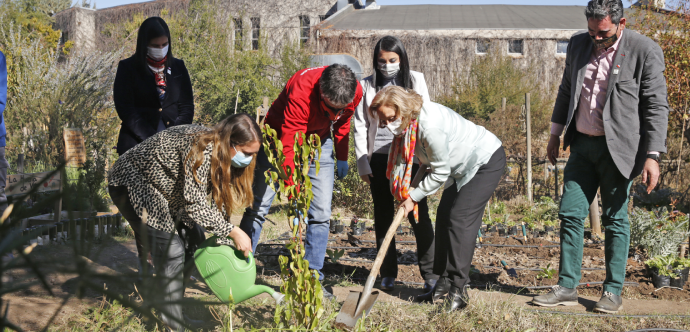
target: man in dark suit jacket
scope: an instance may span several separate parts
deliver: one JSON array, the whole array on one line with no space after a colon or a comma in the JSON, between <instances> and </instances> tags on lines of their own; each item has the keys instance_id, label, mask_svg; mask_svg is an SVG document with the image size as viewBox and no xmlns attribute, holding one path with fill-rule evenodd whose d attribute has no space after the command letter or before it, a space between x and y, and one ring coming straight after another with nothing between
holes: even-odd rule
<instances>
[{"instance_id":1,"label":"man in dark suit jacket","mask_svg":"<svg viewBox=\"0 0 690 332\"><path fill-rule=\"evenodd\" d=\"M665 153L668 116L667 90L663 73L665 65L662 50L654 41L631 30L625 30L626 21L621 0L594 0L589 2L585 12L589 32L575 34L571 39L567 50L566 65L552 116L551 136L547 149L548 158L555 163L560 143L560 136L565 128L564 149L570 146L571 153L564 174L564 190L559 213L561 220L561 253L558 285L548 294L534 298L533 303L540 306L577 305L577 286L580 280L583 250L584 220L599 187L603 206L602 222L605 227L606 277L603 287L603 295L593 310L608 313L616 313L622 306L621 294L625 276L630 236L627 208L629 193L633 179L641 173L649 193L656 186L659 175L659 153Z\"/></svg>"}]
</instances>

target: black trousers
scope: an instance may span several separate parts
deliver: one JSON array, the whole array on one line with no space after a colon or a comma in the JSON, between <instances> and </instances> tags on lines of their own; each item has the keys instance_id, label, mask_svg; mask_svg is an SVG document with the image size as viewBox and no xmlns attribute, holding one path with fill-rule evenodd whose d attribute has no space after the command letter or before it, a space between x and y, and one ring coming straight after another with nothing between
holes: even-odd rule
<instances>
[{"instance_id":1,"label":"black trousers","mask_svg":"<svg viewBox=\"0 0 690 332\"><path fill-rule=\"evenodd\" d=\"M505 169L506 157L504 149L500 147L492 156L487 164L481 166L475 176L458 191L454 184L444 191L437 211L435 249L436 254L433 269L434 273L450 280L454 286L461 288L470 282L469 273L482 218L486 204L496 189Z\"/></svg>"},{"instance_id":2,"label":"black trousers","mask_svg":"<svg viewBox=\"0 0 690 332\"><path fill-rule=\"evenodd\" d=\"M150 226L144 224L132 205L128 195L127 187L108 186L109 193L114 203L118 208L123 217L128 221L135 233L140 260L142 260L142 266L146 266L143 258L150 251L157 276L148 292L148 296L164 303L156 308L170 315L163 315L164 320L175 329L180 329L169 317L173 317L182 320L182 304L167 304L173 302L178 302L184 298L185 282L188 281L194 266L193 255L197 245L205 239L203 232L198 225L192 230L184 226L178 227L178 233L173 234L158 230Z\"/></svg>"},{"instance_id":3,"label":"black trousers","mask_svg":"<svg viewBox=\"0 0 690 332\"><path fill-rule=\"evenodd\" d=\"M377 241L377 248L379 248L395 216L396 206L394 198L390 191L389 181L386 177L386 171L388 158L388 154L373 154L370 163L373 175L370 187L374 205L375 233ZM419 221L415 222L413 213L407 215L416 237L418 260L418 264L422 278L426 280L433 279L438 279L438 275L433 272L434 258L434 232L428 212L427 199L418 202ZM394 237L380 269L381 277L390 277L397 278L398 271L396 245ZM416 163L413 167L413 178L419 167Z\"/></svg>"}]
</instances>

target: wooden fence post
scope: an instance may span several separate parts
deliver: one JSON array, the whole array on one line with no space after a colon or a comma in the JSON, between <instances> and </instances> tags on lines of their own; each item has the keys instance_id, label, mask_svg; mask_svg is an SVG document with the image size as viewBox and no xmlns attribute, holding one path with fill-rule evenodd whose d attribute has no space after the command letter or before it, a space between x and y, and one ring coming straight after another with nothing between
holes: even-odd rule
<instances>
[{"instance_id":1,"label":"wooden fence post","mask_svg":"<svg viewBox=\"0 0 690 332\"><path fill-rule=\"evenodd\" d=\"M554 169L555 188L555 194L556 200L559 200L559 192L558 173L558 161L556 158L556 164L555 162Z\"/></svg>"},{"instance_id":2,"label":"wooden fence post","mask_svg":"<svg viewBox=\"0 0 690 332\"><path fill-rule=\"evenodd\" d=\"M601 232L600 216L599 209L599 195L597 192L590 206L589 214L592 238L595 238L599 240L603 239Z\"/></svg>"},{"instance_id":3,"label":"wooden fence post","mask_svg":"<svg viewBox=\"0 0 690 332\"><path fill-rule=\"evenodd\" d=\"M24 154L20 154L18 155L17 164L17 173L19 174L23 174L24 172L24 168L25 156Z\"/></svg>"},{"instance_id":4,"label":"wooden fence post","mask_svg":"<svg viewBox=\"0 0 690 332\"><path fill-rule=\"evenodd\" d=\"M527 194L529 202L531 203L533 202L532 187L532 168L531 159L532 155L531 148L531 131L530 108L530 93L526 93L525 98L525 110L526 132L527 156Z\"/></svg>"}]
</instances>

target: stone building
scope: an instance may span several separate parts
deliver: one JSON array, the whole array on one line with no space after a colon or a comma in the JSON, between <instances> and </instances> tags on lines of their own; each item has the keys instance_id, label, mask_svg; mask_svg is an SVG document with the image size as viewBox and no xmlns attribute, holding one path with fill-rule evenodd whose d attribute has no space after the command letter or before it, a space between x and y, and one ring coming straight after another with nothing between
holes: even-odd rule
<instances>
[{"instance_id":1,"label":"stone building","mask_svg":"<svg viewBox=\"0 0 690 332\"><path fill-rule=\"evenodd\" d=\"M227 39L239 49L246 50L258 49L260 43L272 54L277 56L281 46L289 42L308 42L311 27L350 4L345 0L236 0L215 0L214 5L218 7L218 19L224 20L234 32ZM96 48L100 50L113 50L119 46L111 44L106 32L108 25L124 23L140 12L144 17L159 16L164 11L171 13L189 9L190 0L158 0L95 10L78 7L74 7L56 14L56 28L61 29L65 40L73 40L77 49L88 50Z\"/></svg>"}]
</instances>

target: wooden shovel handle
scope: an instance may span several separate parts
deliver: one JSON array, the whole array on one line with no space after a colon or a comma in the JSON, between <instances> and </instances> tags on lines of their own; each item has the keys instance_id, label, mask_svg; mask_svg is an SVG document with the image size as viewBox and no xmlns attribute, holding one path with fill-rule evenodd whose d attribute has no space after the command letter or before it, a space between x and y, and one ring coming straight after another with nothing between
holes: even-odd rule
<instances>
[{"instance_id":1,"label":"wooden shovel handle","mask_svg":"<svg viewBox=\"0 0 690 332\"><path fill-rule=\"evenodd\" d=\"M369 276L366 282L356 311L356 315L360 313L362 309L361 306L368 301L366 300L371 294L378 273L386 254L391 241L395 234L398 227L401 223L406 214L404 208L400 206L393 221L389 228L378 252Z\"/></svg>"}]
</instances>

